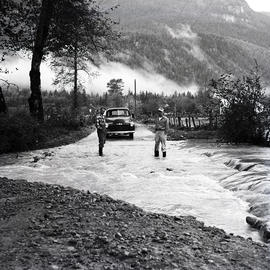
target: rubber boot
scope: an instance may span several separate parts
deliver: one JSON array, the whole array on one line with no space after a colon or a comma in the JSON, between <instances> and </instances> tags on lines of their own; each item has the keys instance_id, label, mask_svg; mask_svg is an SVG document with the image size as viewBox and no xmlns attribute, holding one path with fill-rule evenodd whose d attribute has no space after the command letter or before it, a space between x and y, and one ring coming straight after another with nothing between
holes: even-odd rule
<instances>
[{"instance_id":1,"label":"rubber boot","mask_svg":"<svg viewBox=\"0 0 270 270\"><path fill-rule=\"evenodd\" d=\"M103 156L103 148L101 147L99 147L99 156Z\"/></svg>"},{"instance_id":2,"label":"rubber boot","mask_svg":"<svg viewBox=\"0 0 270 270\"><path fill-rule=\"evenodd\" d=\"M155 152L154 156L157 157L159 157L159 151L155 151Z\"/></svg>"},{"instance_id":3,"label":"rubber boot","mask_svg":"<svg viewBox=\"0 0 270 270\"><path fill-rule=\"evenodd\" d=\"M166 155L166 152L163 152L163 156L165 159Z\"/></svg>"}]
</instances>

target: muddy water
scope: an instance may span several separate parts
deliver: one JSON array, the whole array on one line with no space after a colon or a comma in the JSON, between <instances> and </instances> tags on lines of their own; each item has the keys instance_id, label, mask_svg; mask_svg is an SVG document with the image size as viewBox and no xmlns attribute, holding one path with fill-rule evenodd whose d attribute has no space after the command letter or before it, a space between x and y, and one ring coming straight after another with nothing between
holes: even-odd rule
<instances>
[{"instance_id":1,"label":"muddy water","mask_svg":"<svg viewBox=\"0 0 270 270\"><path fill-rule=\"evenodd\" d=\"M104 150L105 156L100 158L97 154L97 138L95 133L75 144L47 150L22 153L17 157L13 154L0 156L0 176L16 179L26 179L30 181L41 181L53 184L59 184L109 195L116 199L120 199L137 205L145 210L173 215L191 215L211 226L216 226L223 229L227 232L247 237L251 237L255 240L259 239L258 233L251 230L245 222L245 217L252 214L265 218L269 218L269 194L270 188L268 174L270 149L254 147L248 147L236 148L208 143L188 141L168 142L168 155L166 159L153 157L153 134L144 127L139 126L135 134L135 139L116 138L107 141ZM33 163L34 158L39 161Z\"/></svg>"}]
</instances>

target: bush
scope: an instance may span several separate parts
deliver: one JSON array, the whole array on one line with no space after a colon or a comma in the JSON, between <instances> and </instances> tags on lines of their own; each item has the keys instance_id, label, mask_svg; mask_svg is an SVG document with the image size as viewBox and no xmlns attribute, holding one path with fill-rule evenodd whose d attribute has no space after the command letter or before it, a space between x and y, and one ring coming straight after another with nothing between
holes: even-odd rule
<instances>
[{"instance_id":1,"label":"bush","mask_svg":"<svg viewBox=\"0 0 270 270\"><path fill-rule=\"evenodd\" d=\"M48 120L41 124L36 121L25 111L21 111L11 116L5 115L0 115L0 154L2 153L20 151L25 151L34 149L45 146L48 141L53 140L61 140L64 136L69 134L72 130L80 130L83 126L87 125L89 121L81 116L75 116L68 112L63 112L60 114L51 116Z\"/></svg>"},{"instance_id":2,"label":"bush","mask_svg":"<svg viewBox=\"0 0 270 270\"><path fill-rule=\"evenodd\" d=\"M70 130L77 130L81 127L86 125L87 124L84 117L82 115L73 113L69 110L65 110L63 111L56 113L58 114L53 114L47 119L46 124L49 126L57 127L61 127L66 128Z\"/></svg>"},{"instance_id":3,"label":"bush","mask_svg":"<svg viewBox=\"0 0 270 270\"><path fill-rule=\"evenodd\" d=\"M241 79L236 79L231 75L222 75L218 81L212 80L213 93L220 101L221 109L221 113L218 125L218 132L219 136L223 141L231 143L260 143L264 140L263 135L269 126L267 116L269 111L269 107L265 102L266 99L260 81L260 77L256 71L252 74Z\"/></svg>"},{"instance_id":4,"label":"bush","mask_svg":"<svg viewBox=\"0 0 270 270\"><path fill-rule=\"evenodd\" d=\"M28 114L24 112L19 112L11 116L4 115L0 116L0 128L1 132L0 137L0 153L16 151L20 151L27 150L31 148L35 145L39 135L38 132L39 128L39 124Z\"/></svg>"}]
</instances>

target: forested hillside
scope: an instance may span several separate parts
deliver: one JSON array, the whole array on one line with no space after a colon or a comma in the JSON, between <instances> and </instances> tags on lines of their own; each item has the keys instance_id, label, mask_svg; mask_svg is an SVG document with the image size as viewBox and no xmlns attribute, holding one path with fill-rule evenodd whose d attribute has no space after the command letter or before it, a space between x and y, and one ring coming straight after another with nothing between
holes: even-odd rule
<instances>
[{"instance_id":1,"label":"forested hillside","mask_svg":"<svg viewBox=\"0 0 270 270\"><path fill-rule=\"evenodd\" d=\"M110 59L125 63L134 68L141 68L160 73L182 85L188 84L192 81L203 86L208 79L222 73L232 73L240 76L250 71L254 67L256 59L261 69L263 78L267 86L270 82L270 74L268 70L270 62L270 35L268 31L270 27L270 18L265 14L257 13L250 9L245 0L230 0L226 1L216 0L193 0L189 1L179 0L149 0L145 1L139 0L108 0L105 5L119 4L116 16L119 20L123 36L122 40L116 44L120 52Z\"/></svg>"}]
</instances>

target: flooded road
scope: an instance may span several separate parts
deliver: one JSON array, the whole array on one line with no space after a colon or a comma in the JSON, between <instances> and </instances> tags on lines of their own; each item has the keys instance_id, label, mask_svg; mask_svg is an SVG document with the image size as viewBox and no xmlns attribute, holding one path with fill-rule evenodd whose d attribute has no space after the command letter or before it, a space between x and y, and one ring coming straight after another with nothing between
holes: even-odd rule
<instances>
[{"instance_id":1,"label":"flooded road","mask_svg":"<svg viewBox=\"0 0 270 270\"><path fill-rule=\"evenodd\" d=\"M104 157L98 157L98 145L96 132L75 144L52 149L22 153L16 158L16 154L0 155L0 176L15 179L26 179L30 181L40 181L52 184L58 184L108 195L116 199L121 199L150 211L172 215L191 215L196 217L207 225L219 227L227 232L247 237L251 237L255 240L259 239L258 232L250 229L245 221L247 215L260 213L262 218L269 218L267 211L269 211L269 195L270 187L268 177L268 161L262 158L270 155L270 150L266 148L252 147L235 148L208 143L186 141L168 142L167 158L153 158L154 134L142 126L138 126L133 140L122 138L116 138L107 141L104 150ZM39 161L34 163L34 158Z\"/></svg>"}]
</instances>

